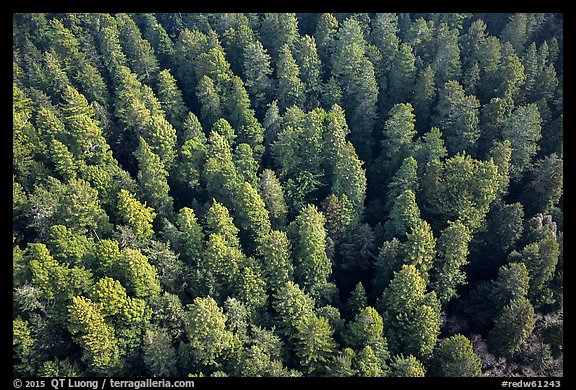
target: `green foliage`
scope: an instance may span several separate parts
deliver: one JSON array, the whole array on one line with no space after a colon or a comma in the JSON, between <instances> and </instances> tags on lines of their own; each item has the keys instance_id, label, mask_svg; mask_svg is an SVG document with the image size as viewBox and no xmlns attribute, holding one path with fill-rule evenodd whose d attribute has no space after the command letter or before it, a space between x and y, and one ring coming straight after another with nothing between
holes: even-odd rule
<instances>
[{"instance_id":1,"label":"green foliage","mask_svg":"<svg viewBox=\"0 0 576 390\"><path fill-rule=\"evenodd\" d=\"M386 177L390 177L397 171L404 160L412 154L413 150L413 146L412 139L417 134L414 126L415 120L411 103L400 103L393 106L388 113L388 118L385 123L383 131L382 150L380 157L383 168L383 173Z\"/></svg>"},{"instance_id":2,"label":"green foliage","mask_svg":"<svg viewBox=\"0 0 576 390\"><path fill-rule=\"evenodd\" d=\"M158 76L158 98L161 104L162 108L166 114L166 119L174 126L179 129L183 126L188 111L183 99L182 94L177 85L176 80L171 74L169 69L163 69Z\"/></svg>"},{"instance_id":3,"label":"green foliage","mask_svg":"<svg viewBox=\"0 0 576 390\"><path fill-rule=\"evenodd\" d=\"M63 200L58 213L65 225L74 231L83 234L91 232L94 230L98 231L102 234L108 233L110 230L107 213L100 207L97 190L91 187L89 183L81 179L71 179L65 189L63 196Z\"/></svg>"},{"instance_id":4,"label":"green foliage","mask_svg":"<svg viewBox=\"0 0 576 390\"><path fill-rule=\"evenodd\" d=\"M466 274L462 272L462 268L467 265L468 247L469 243L472 238L467 227L459 222L449 222L448 226L440 235L437 246L438 256L436 260L435 271L432 284L433 288L439 299L444 304L458 296L456 288L461 285L466 283Z\"/></svg>"},{"instance_id":5,"label":"green foliage","mask_svg":"<svg viewBox=\"0 0 576 390\"><path fill-rule=\"evenodd\" d=\"M444 215L455 220L459 220L473 232L476 232L489 209L490 204L495 200L498 187L498 167L491 161L483 161L477 160L468 155L458 154L444 162L442 181L439 197L440 206L443 210Z\"/></svg>"},{"instance_id":6,"label":"green foliage","mask_svg":"<svg viewBox=\"0 0 576 390\"><path fill-rule=\"evenodd\" d=\"M406 358L402 355L397 355L393 357L390 365L391 369L391 376L396 377L424 377L426 374L426 370L423 364L417 359L413 356L409 354Z\"/></svg>"},{"instance_id":7,"label":"green foliage","mask_svg":"<svg viewBox=\"0 0 576 390\"><path fill-rule=\"evenodd\" d=\"M263 108L265 103L272 91L272 81L271 76L272 72L271 63L271 57L260 41L256 40L247 43L243 50L243 69L246 81L247 90L253 99L255 107Z\"/></svg>"},{"instance_id":8,"label":"green foliage","mask_svg":"<svg viewBox=\"0 0 576 390\"><path fill-rule=\"evenodd\" d=\"M523 200L528 214L545 213L549 212L561 199L563 192L563 159L554 153L535 162L528 172L529 182L527 186L527 190L523 195Z\"/></svg>"},{"instance_id":9,"label":"green foliage","mask_svg":"<svg viewBox=\"0 0 576 390\"><path fill-rule=\"evenodd\" d=\"M461 74L460 51L458 43L458 38L459 31L442 22L437 26L436 31L437 48L435 57L431 64L436 72L437 81L438 85L442 85L446 83L459 78Z\"/></svg>"},{"instance_id":10,"label":"green foliage","mask_svg":"<svg viewBox=\"0 0 576 390\"><path fill-rule=\"evenodd\" d=\"M475 96L471 95L466 96L463 87L456 81L448 81L440 91L438 101L435 112L436 112L432 119L432 125L441 128L446 141L446 146L449 153L453 155L459 152L473 152L475 143L480 135L478 127L479 119L479 110L480 104L478 100Z\"/></svg>"},{"instance_id":11,"label":"green foliage","mask_svg":"<svg viewBox=\"0 0 576 390\"><path fill-rule=\"evenodd\" d=\"M275 230L271 230L269 234L261 239L258 246L257 251L263 265L263 270L271 290L275 293L288 282L292 279L294 268L291 259L291 246L285 232Z\"/></svg>"},{"instance_id":12,"label":"green foliage","mask_svg":"<svg viewBox=\"0 0 576 390\"><path fill-rule=\"evenodd\" d=\"M167 180L168 173L165 169L160 157L152 151L146 141L141 136L139 139L139 147L134 153L139 165L138 178L138 182L151 206L161 213L172 213L173 204L173 200L169 193L170 189Z\"/></svg>"},{"instance_id":13,"label":"green foliage","mask_svg":"<svg viewBox=\"0 0 576 390\"><path fill-rule=\"evenodd\" d=\"M65 301L71 298L75 295L86 291L92 283L92 273L83 267L70 267L66 264L61 264L53 258L45 245L40 243L29 243L24 253L31 275L31 282L40 290L41 298L48 301L52 300Z\"/></svg>"},{"instance_id":14,"label":"green foliage","mask_svg":"<svg viewBox=\"0 0 576 390\"><path fill-rule=\"evenodd\" d=\"M542 236L539 240L531 243L525 246L520 253L513 251L509 256L513 258L520 258L526 265L530 279L530 286L528 294L532 302L537 306L546 301L548 293L547 288L554 275L554 271L558 262L559 256L559 246L554 233L550 228L546 227L541 231Z\"/></svg>"},{"instance_id":15,"label":"green foliage","mask_svg":"<svg viewBox=\"0 0 576 390\"><path fill-rule=\"evenodd\" d=\"M278 55L278 60L276 65L278 80L278 103L280 108L284 110L294 105L302 107L304 102L305 94L304 85L300 79L300 70L287 44L284 44L281 48Z\"/></svg>"},{"instance_id":16,"label":"green foliage","mask_svg":"<svg viewBox=\"0 0 576 390\"><path fill-rule=\"evenodd\" d=\"M208 137L207 159L204 168L204 176L206 183L206 190L211 194L216 195L216 199L228 205L232 204L233 195L240 184L237 171L232 158L232 150L229 142L224 136L213 130Z\"/></svg>"},{"instance_id":17,"label":"green foliage","mask_svg":"<svg viewBox=\"0 0 576 390\"><path fill-rule=\"evenodd\" d=\"M290 235L293 246L293 254L295 269L295 278L311 295L317 296L320 290L326 282L331 272L331 265L326 253L326 231L324 227L325 221L324 215L313 205L307 205L301 211L299 215L290 226Z\"/></svg>"},{"instance_id":18,"label":"green foliage","mask_svg":"<svg viewBox=\"0 0 576 390\"><path fill-rule=\"evenodd\" d=\"M143 341L143 347L144 360L148 373L153 376L164 376L164 377L173 375L175 367L174 367L173 363L176 357L174 348L171 344L171 338L168 332L161 328L153 328L145 330Z\"/></svg>"},{"instance_id":19,"label":"green foliage","mask_svg":"<svg viewBox=\"0 0 576 390\"><path fill-rule=\"evenodd\" d=\"M160 294L160 286L156 268L150 264L147 258L138 249L127 248L122 251L120 259L120 264L118 264L120 274L129 292L136 297L145 299L154 297Z\"/></svg>"},{"instance_id":20,"label":"green foliage","mask_svg":"<svg viewBox=\"0 0 576 390\"><path fill-rule=\"evenodd\" d=\"M404 261L408 264L415 265L423 279L424 279L428 285L429 279L429 272L433 265L433 262L436 255L436 239L434 238L432 230L429 224L425 221L421 220L416 225L411 228L411 231L406 233L406 240L403 246L403 253Z\"/></svg>"},{"instance_id":21,"label":"green foliage","mask_svg":"<svg viewBox=\"0 0 576 390\"><path fill-rule=\"evenodd\" d=\"M273 306L278 315L277 319L279 323L279 329L281 333L287 336L294 341L297 326L307 317L313 315L314 304L314 300L295 283L293 281L289 281L273 295Z\"/></svg>"},{"instance_id":22,"label":"green foliage","mask_svg":"<svg viewBox=\"0 0 576 390\"><path fill-rule=\"evenodd\" d=\"M351 295L346 302L346 312L349 318L354 318L364 307L368 306L366 292L362 283L358 282L356 286Z\"/></svg>"},{"instance_id":23,"label":"green foliage","mask_svg":"<svg viewBox=\"0 0 576 390\"><path fill-rule=\"evenodd\" d=\"M269 215L272 228L279 228L285 226L286 222L287 207L284 195L284 190L274 171L268 169L264 169L259 176L259 184L258 189Z\"/></svg>"},{"instance_id":24,"label":"green foliage","mask_svg":"<svg viewBox=\"0 0 576 390\"><path fill-rule=\"evenodd\" d=\"M305 107L308 109L316 108L319 104L322 85L322 64L317 51L316 39L308 35L304 35L297 41L295 58L299 66L301 79L305 87L305 96L306 94Z\"/></svg>"},{"instance_id":25,"label":"green foliage","mask_svg":"<svg viewBox=\"0 0 576 390\"><path fill-rule=\"evenodd\" d=\"M217 234L223 238L229 246L238 248L240 244L238 238L239 229L235 225L228 209L224 205L213 200L212 204L206 213L205 218L205 231L206 235Z\"/></svg>"},{"instance_id":26,"label":"green foliage","mask_svg":"<svg viewBox=\"0 0 576 390\"><path fill-rule=\"evenodd\" d=\"M234 200L237 217L237 221L242 233L246 236L249 242L256 242L269 233L271 227L268 212L262 199L254 187L249 182L245 182L239 186L238 198Z\"/></svg>"},{"instance_id":27,"label":"green foliage","mask_svg":"<svg viewBox=\"0 0 576 390\"><path fill-rule=\"evenodd\" d=\"M501 313L495 320L495 327L490 331L488 340L491 350L497 355L511 358L519 352L522 346L533 331L535 322L534 313L534 308L526 298L520 297L511 300L509 304L505 306Z\"/></svg>"},{"instance_id":28,"label":"green foliage","mask_svg":"<svg viewBox=\"0 0 576 390\"><path fill-rule=\"evenodd\" d=\"M482 363L479 357L474 353L471 342L465 336L458 334L445 339L439 343L434 353L434 369L433 373L435 376L450 377L478 377L482 376Z\"/></svg>"},{"instance_id":29,"label":"green foliage","mask_svg":"<svg viewBox=\"0 0 576 390\"><path fill-rule=\"evenodd\" d=\"M125 222L129 226L134 230L136 237L144 241L150 240L154 232L152 227L152 223L156 215L153 209L139 202L134 195L123 189L118 193L118 207L120 216Z\"/></svg>"},{"instance_id":30,"label":"green foliage","mask_svg":"<svg viewBox=\"0 0 576 390\"><path fill-rule=\"evenodd\" d=\"M393 58L388 76L388 85L387 100L390 102L402 102L410 100L413 93L416 73L416 68L415 63L416 59L411 46L406 43L401 43Z\"/></svg>"},{"instance_id":31,"label":"green foliage","mask_svg":"<svg viewBox=\"0 0 576 390\"><path fill-rule=\"evenodd\" d=\"M382 295L381 304L384 313L383 318L387 325L385 329L386 338L390 341L390 350L394 353L404 353L411 354L418 358L426 359L431 356L440 330L440 304L434 293L426 294L426 283L415 265L403 265L401 270L394 273L394 277Z\"/></svg>"},{"instance_id":32,"label":"green foliage","mask_svg":"<svg viewBox=\"0 0 576 390\"><path fill-rule=\"evenodd\" d=\"M339 28L334 38L331 60L332 64L332 74L337 80L342 89L343 107L349 113L352 133L351 139L358 151L359 156L362 160L366 160L370 157L371 139L376 117L376 108L378 96L378 88L373 65L366 55L366 42L358 21L353 18L347 18Z\"/></svg>"},{"instance_id":33,"label":"green foliage","mask_svg":"<svg viewBox=\"0 0 576 390\"><path fill-rule=\"evenodd\" d=\"M12 161L13 375L30 377L151 376L259 377L338 376L365 377L480 376L503 372L562 376L564 182L563 177L563 13L552 13L17 13L13 14Z\"/></svg>"},{"instance_id":34,"label":"green foliage","mask_svg":"<svg viewBox=\"0 0 576 390\"><path fill-rule=\"evenodd\" d=\"M303 318L296 326L296 354L299 358L300 363L308 373L313 373L325 364L328 358L337 346L332 337L333 331L326 318L310 315Z\"/></svg>"},{"instance_id":35,"label":"green foliage","mask_svg":"<svg viewBox=\"0 0 576 390\"><path fill-rule=\"evenodd\" d=\"M296 14L292 13L265 13L261 22L260 33L260 37L264 45L268 50L273 58L278 58L283 46L286 45L291 51L294 47L298 34L298 23Z\"/></svg>"},{"instance_id":36,"label":"green foliage","mask_svg":"<svg viewBox=\"0 0 576 390\"><path fill-rule=\"evenodd\" d=\"M227 316L223 313L223 309L210 297L202 298L197 296L191 304L187 305L185 321L185 327L194 362L199 368L204 367L219 367L230 351L233 345L233 333L226 329L225 324L227 320Z\"/></svg>"},{"instance_id":37,"label":"green foliage","mask_svg":"<svg viewBox=\"0 0 576 390\"><path fill-rule=\"evenodd\" d=\"M197 220L195 213L192 209L185 207L179 210L177 220L177 224L179 231L179 246L181 247L181 251L185 257L189 262L196 263L201 257L203 253L203 243L204 235L201 227Z\"/></svg>"},{"instance_id":38,"label":"green foliage","mask_svg":"<svg viewBox=\"0 0 576 390\"><path fill-rule=\"evenodd\" d=\"M513 180L518 180L529 165L532 159L539 149L538 142L541 138L541 117L538 108L535 104L517 107L504 122L502 133L504 139L509 140L512 148L511 164L510 175Z\"/></svg>"},{"instance_id":39,"label":"green foliage","mask_svg":"<svg viewBox=\"0 0 576 390\"><path fill-rule=\"evenodd\" d=\"M89 299L81 296L72 298L72 304L68 307L69 317L69 324L68 328L83 352L82 359L88 366L91 371L95 373L104 374L112 372L119 363L119 356L118 341L113 327L106 323L104 318L98 306Z\"/></svg>"},{"instance_id":40,"label":"green foliage","mask_svg":"<svg viewBox=\"0 0 576 390\"><path fill-rule=\"evenodd\" d=\"M15 359L19 362L14 365L14 372L21 374L33 374L35 370L34 365L35 365L34 358L34 349L36 342L32 334L28 321L22 319L19 317L13 320L12 332L13 334L13 347L15 356Z\"/></svg>"}]
</instances>

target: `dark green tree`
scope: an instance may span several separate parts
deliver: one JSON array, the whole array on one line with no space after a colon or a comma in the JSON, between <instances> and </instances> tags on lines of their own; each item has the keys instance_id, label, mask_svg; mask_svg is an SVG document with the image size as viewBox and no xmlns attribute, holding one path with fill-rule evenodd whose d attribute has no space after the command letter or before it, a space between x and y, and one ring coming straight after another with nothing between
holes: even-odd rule
<instances>
[{"instance_id":1,"label":"dark green tree","mask_svg":"<svg viewBox=\"0 0 576 390\"><path fill-rule=\"evenodd\" d=\"M396 377L425 377L426 373L426 369L424 365L417 359L413 356L409 354L406 358L402 355L397 355L393 357L390 365L391 369L391 376Z\"/></svg>"},{"instance_id":2,"label":"dark green tree","mask_svg":"<svg viewBox=\"0 0 576 390\"><path fill-rule=\"evenodd\" d=\"M233 349L234 338L233 333L227 330L225 325L227 318L222 309L213 298L209 297L204 298L196 297L193 302L186 307L185 327L193 360L199 369L212 367L213 368L219 368L226 356Z\"/></svg>"},{"instance_id":3,"label":"dark green tree","mask_svg":"<svg viewBox=\"0 0 576 390\"><path fill-rule=\"evenodd\" d=\"M451 28L445 23L440 23L435 30L437 43L436 54L432 62L432 66L435 73L437 84L439 86L443 85L451 80L458 80L461 75L460 49L458 43L458 38L459 30Z\"/></svg>"},{"instance_id":4,"label":"dark green tree","mask_svg":"<svg viewBox=\"0 0 576 390\"><path fill-rule=\"evenodd\" d=\"M277 314L276 319L279 326L279 332L285 336L287 336L290 341L294 342L297 331L297 326L306 318L314 315L314 299L300 288L297 284L292 281L288 281L274 294L272 304Z\"/></svg>"},{"instance_id":5,"label":"dark green tree","mask_svg":"<svg viewBox=\"0 0 576 390\"><path fill-rule=\"evenodd\" d=\"M138 178L138 182L145 198L160 214L169 214L173 212L173 200L169 193L170 189L167 180L169 174L165 169L160 157L152 151L146 141L141 136L139 139L139 147L134 153L139 165Z\"/></svg>"},{"instance_id":6,"label":"dark green tree","mask_svg":"<svg viewBox=\"0 0 576 390\"><path fill-rule=\"evenodd\" d=\"M439 92L438 103L435 110L436 112L432 119L432 125L437 126L441 129L446 141L446 146L448 151L451 155L465 151L472 153L475 151L474 146L480 135L478 127L479 119L479 110L480 104L476 97L472 95L466 96L463 87L456 81L448 81Z\"/></svg>"},{"instance_id":7,"label":"dark green tree","mask_svg":"<svg viewBox=\"0 0 576 390\"><path fill-rule=\"evenodd\" d=\"M482 360L474 353L471 342L464 335L458 334L443 340L437 347L434 352L433 374L438 376L447 377L478 377L482 376Z\"/></svg>"},{"instance_id":8,"label":"dark green tree","mask_svg":"<svg viewBox=\"0 0 576 390\"><path fill-rule=\"evenodd\" d=\"M148 373L153 376L170 376L174 374L175 370L173 363L176 359L175 350L171 342L172 340L170 334L163 328L153 327L145 331L143 341L143 348L144 360Z\"/></svg>"},{"instance_id":9,"label":"dark green tree","mask_svg":"<svg viewBox=\"0 0 576 390\"><path fill-rule=\"evenodd\" d=\"M391 62L388 78L387 106L391 106L396 103L411 101L414 91L414 87L416 75L416 67L415 63L416 59L412 47L407 43L401 43Z\"/></svg>"},{"instance_id":10,"label":"dark green tree","mask_svg":"<svg viewBox=\"0 0 576 390\"><path fill-rule=\"evenodd\" d=\"M419 225L421 218L420 211L416 202L416 197L414 193L411 189L406 189L397 196L394 200L390 214L384 225L385 236L387 240L394 237L400 238L404 238L409 231Z\"/></svg>"},{"instance_id":11,"label":"dark green tree","mask_svg":"<svg viewBox=\"0 0 576 390\"><path fill-rule=\"evenodd\" d=\"M140 30L136 24L127 14L120 13L115 16L119 33L119 38L123 51L127 58L129 66L141 79L148 83L155 81L158 77L159 67L158 61L155 56L154 50L149 41L143 38Z\"/></svg>"},{"instance_id":12,"label":"dark green tree","mask_svg":"<svg viewBox=\"0 0 576 390\"><path fill-rule=\"evenodd\" d=\"M331 273L331 264L326 254L326 243L325 216L313 205L307 205L301 211L297 218L290 226L290 235L293 246L293 254L295 269L295 278L311 296L317 297L325 284L326 284Z\"/></svg>"},{"instance_id":13,"label":"dark green tree","mask_svg":"<svg viewBox=\"0 0 576 390\"><path fill-rule=\"evenodd\" d=\"M323 64L327 64L330 63L330 58L332 50L332 45L334 41L336 33L338 29L338 20L330 13L324 13L319 18L314 35L318 45L318 54Z\"/></svg>"},{"instance_id":14,"label":"dark green tree","mask_svg":"<svg viewBox=\"0 0 576 390\"><path fill-rule=\"evenodd\" d=\"M449 221L448 227L442 231L438 240L437 249L438 253L432 273L432 286L440 301L444 304L454 298L458 297L457 288L461 285L466 283L466 275L461 269L468 264L468 246L472 238L467 227L459 222L453 222Z\"/></svg>"},{"instance_id":15,"label":"dark green tree","mask_svg":"<svg viewBox=\"0 0 576 390\"><path fill-rule=\"evenodd\" d=\"M341 25L335 37L332 55L332 74L338 81L343 93L343 106L348 115L351 125L351 140L357 149L360 158L365 161L371 158L371 137L376 118L376 108L378 96L378 86L375 76L373 65L366 55L366 42L359 23L355 18L348 18Z\"/></svg>"},{"instance_id":16,"label":"dark green tree","mask_svg":"<svg viewBox=\"0 0 576 390\"><path fill-rule=\"evenodd\" d=\"M538 143L541 138L541 117L538 108L534 103L529 105L517 107L505 121L503 125L502 134L505 139L510 141L512 149L510 175L512 180L518 180L531 163L532 158L535 156L539 149Z\"/></svg>"},{"instance_id":17,"label":"dark green tree","mask_svg":"<svg viewBox=\"0 0 576 390\"><path fill-rule=\"evenodd\" d=\"M415 117L413 113L413 109L410 103L400 103L393 106L388 113L388 118L385 123L383 131L383 136L381 144L380 162L382 174L389 179L399 168L405 158L410 156L413 152L413 139L416 135L415 124Z\"/></svg>"},{"instance_id":18,"label":"dark green tree","mask_svg":"<svg viewBox=\"0 0 576 390\"><path fill-rule=\"evenodd\" d=\"M299 35L298 30L298 20L295 13L266 13L261 21L260 30L260 37L261 41L271 55L273 59L278 59L283 46L287 45L290 50L293 50Z\"/></svg>"},{"instance_id":19,"label":"dark green tree","mask_svg":"<svg viewBox=\"0 0 576 390\"><path fill-rule=\"evenodd\" d=\"M416 119L416 127L421 131L427 128L429 123L432 109L434 106L436 96L435 79L435 70L429 65L425 68L420 70L417 75L414 87L414 92L412 100L412 104L414 108L414 112Z\"/></svg>"},{"instance_id":20,"label":"dark green tree","mask_svg":"<svg viewBox=\"0 0 576 390\"><path fill-rule=\"evenodd\" d=\"M332 335L334 331L326 318L317 316L313 314L305 317L296 325L296 348L295 352L299 359L299 363L307 373L312 374L323 368L334 351L337 345L333 339Z\"/></svg>"},{"instance_id":21,"label":"dark green tree","mask_svg":"<svg viewBox=\"0 0 576 390\"><path fill-rule=\"evenodd\" d=\"M185 259L193 264L199 261L203 254L204 248L204 235L193 209L186 207L179 210L176 223L179 231L179 249Z\"/></svg>"},{"instance_id":22,"label":"dark green tree","mask_svg":"<svg viewBox=\"0 0 576 390\"><path fill-rule=\"evenodd\" d=\"M563 158L552 154L537 161L530 167L528 172L529 182L527 186L527 191L522 193L522 199L528 214L547 213L551 211L554 206L558 204L563 194Z\"/></svg>"},{"instance_id":23,"label":"dark green tree","mask_svg":"<svg viewBox=\"0 0 576 390\"><path fill-rule=\"evenodd\" d=\"M278 55L278 60L276 66L276 71L278 79L278 87L277 94L279 107L284 110L291 106L296 105L300 107L304 107L305 91L305 87L300 78L300 70L298 65L294 59L291 51L288 45L284 44L281 48Z\"/></svg>"},{"instance_id":24,"label":"dark green tree","mask_svg":"<svg viewBox=\"0 0 576 390\"><path fill-rule=\"evenodd\" d=\"M288 211L284 195L284 190L274 171L270 169L264 169L259 176L259 185L258 187L260 195L265 204L266 208L268 211L272 228L280 228L286 225L286 216Z\"/></svg>"},{"instance_id":25,"label":"dark green tree","mask_svg":"<svg viewBox=\"0 0 576 390\"><path fill-rule=\"evenodd\" d=\"M186 118L188 111L183 99L182 93L178 87L176 80L171 73L169 69L164 69L158 73L158 98L161 104L162 108L166 114L166 118L176 129L181 129Z\"/></svg>"},{"instance_id":26,"label":"dark green tree","mask_svg":"<svg viewBox=\"0 0 576 390\"><path fill-rule=\"evenodd\" d=\"M509 358L516 355L532 333L535 324L534 309L529 300L523 297L519 297L510 301L503 309L501 313L495 320L495 326L490 332L488 338L489 345L491 349L495 354Z\"/></svg>"},{"instance_id":27,"label":"dark green tree","mask_svg":"<svg viewBox=\"0 0 576 390\"><path fill-rule=\"evenodd\" d=\"M440 304L436 297L435 293L426 294L426 283L415 265L403 265L401 270L395 273L389 285L382 295L381 304L384 309L383 318L387 325L384 331L389 343L391 352L411 354L424 359L431 357L440 329Z\"/></svg>"},{"instance_id":28,"label":"dark green tree","mask_svg":"<svg viewBox=\"0 0 576 390\"><path fill-rule=\"evenodd\" d=\"M243 66L243 71L246 78L246 88L252 99L254 106L262 112L269 100L269 97L273 90L273 84L271 62L271 58L260 41L256 40L247 43L243 50L243 55L244 59Z\"/></svg>"},{"instance_id":29,"label":"dark green tree","mask_svg":"<svg viewBox=\"0 0 576 390\"><path fill-rule=\"evenodd\" d=\"M272 230L269 234L261 239L257 249L257 253L263 266L264 273L271 291L276 292L285 285L288 281L292 280L294 268L291 259L291 246L285 232Z\"/></svg>"},{"instance_id":30,"label":"dark green tree","mask_svg":"<svg viewBox=\"0 0 576 390\"><path fill-rule=\"evenodd\" d=\"M296 43L295 58L300 69L300 77L305 87L305 107L308 111L319 106L320 102L320 95L322 91L322 64L317 51L316 39L308 35L299 38Z\"/></svg>"}]
</instances>

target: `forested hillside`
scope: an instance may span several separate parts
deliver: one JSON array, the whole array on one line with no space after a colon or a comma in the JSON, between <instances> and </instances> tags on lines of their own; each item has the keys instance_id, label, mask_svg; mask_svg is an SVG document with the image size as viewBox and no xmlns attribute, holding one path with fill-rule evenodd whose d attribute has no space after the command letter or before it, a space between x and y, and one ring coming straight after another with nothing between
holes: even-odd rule
<instances>
[{"instance_id":1,"label":"forested hillside","mask_svg":"<svg viewBox=\"0 0 576 390\"><path fill-rule=\"evenodd\" d=\"M181 14L31 13L13 15L13 374L21 376L563 376L563 14L289 14Z\"/></svg>"}]
</instances>

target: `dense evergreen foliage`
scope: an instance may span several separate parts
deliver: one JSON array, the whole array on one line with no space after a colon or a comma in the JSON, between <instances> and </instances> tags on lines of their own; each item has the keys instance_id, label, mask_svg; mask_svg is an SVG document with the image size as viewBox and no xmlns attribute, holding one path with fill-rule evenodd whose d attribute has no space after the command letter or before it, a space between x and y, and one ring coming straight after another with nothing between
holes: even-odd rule
<instances>
[{"instance_id":1,"label":"dense evergreen foliage","mask_svg":"<svg viewBox=\"0 0 576 390\"><path fill-rule=\"evenodd\" d=\"M540 13L496 14L183 14L30 13L13 14L13 373L19 376L439 376L563 375L563 15Z\"/></svg>"}]
</instances>

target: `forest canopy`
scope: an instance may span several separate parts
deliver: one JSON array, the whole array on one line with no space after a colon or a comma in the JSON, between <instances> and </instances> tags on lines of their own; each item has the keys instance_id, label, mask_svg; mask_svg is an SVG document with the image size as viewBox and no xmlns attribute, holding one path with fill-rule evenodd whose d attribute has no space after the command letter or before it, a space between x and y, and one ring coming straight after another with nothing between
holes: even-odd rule
<instances>
[{"instance_id":1,"label":"forest canopy","mask_svg":"<svg viewBox=\"0 0 576 390\"><path fill-rule=\"evenodd\" d=\"M286 376L445 377L449 376L563 376L563 14L546 13L156 13L13 13L13 375L18 376Z\"/></svg>"}]
</instances>

